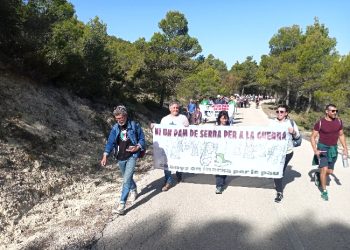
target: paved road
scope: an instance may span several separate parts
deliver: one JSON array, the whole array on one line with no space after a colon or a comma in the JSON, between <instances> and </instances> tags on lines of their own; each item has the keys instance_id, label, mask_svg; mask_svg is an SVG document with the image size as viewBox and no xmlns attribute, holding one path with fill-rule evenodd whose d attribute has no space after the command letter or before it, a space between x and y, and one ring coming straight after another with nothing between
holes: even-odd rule
<instances>
[{"instance_id":1,"label":"paved road","mask_svg":"<svg viewBox=\"0 0 350 250\"><path fill-rule=\"evenodd\" d=\"M327 203L320 198L320 193L309 176L314 171L311 166L312 150L308 141L304 140L301 146L295 149L294 157L289 164L285 178L286 186L284 192L285 197L280 205L274 202L275 194L272 179L243 177L228 177L228 187L222 195L215 195L215 178L211 175L201 175L185 174L185 181L166 192L160 192L163 181L163 172L159 170L152 170L139 184L141 193L137 201L127 212L125 216L114 216L113 220L107 225L98 242L94 245L92 249L298 249L350 249L350 168L343 168L339 159L336 165L335 175L331 177L328 189L330 199ZM252 108L240 109L236 126L264 124L268 122L267 116L259 109Z\"/></svg>"}]
</instances>

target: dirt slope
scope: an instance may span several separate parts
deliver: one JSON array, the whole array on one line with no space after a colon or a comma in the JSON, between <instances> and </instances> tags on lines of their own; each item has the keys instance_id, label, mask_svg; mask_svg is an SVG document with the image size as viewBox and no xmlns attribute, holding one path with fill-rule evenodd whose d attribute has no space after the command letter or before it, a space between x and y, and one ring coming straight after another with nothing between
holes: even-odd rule
<instances>
[{"instance_id":1,"label":"dirt slope","mask_svg":"<svg viewBox=\"0 0 350 250\"><path fill-rule=\"evenodd\" d=\"M106 136L113 122L110 116L110 110L100 105L93 104L86 100L77 97L64 90L40 85L25 78L2 73L0 77L0 191L0 249L59 248L77 248L88 245L103 228L111 213L111 209L117 198L116 192L119 188L120 180L116 165L110 165L103 169L99 167L99 162ZM148 156L140 164L139 174L145 171L150 167ZM147 137L150 132L146 128Z\"/></svg>"}]
</instances>

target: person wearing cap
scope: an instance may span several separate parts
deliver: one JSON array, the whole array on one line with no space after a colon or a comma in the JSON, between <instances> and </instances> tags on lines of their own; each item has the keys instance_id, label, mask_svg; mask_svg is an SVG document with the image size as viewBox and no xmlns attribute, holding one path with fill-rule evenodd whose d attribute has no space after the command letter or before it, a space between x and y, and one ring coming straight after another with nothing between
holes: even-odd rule
<instances>
[{"instance_id":1,"label":"person wearing cap","mask_svg":"<svg viewBox=\"0 0 350 250\"><path fill-rule=\"evenodd\" d=\"M114 109L113 113L116 123L112 128L109 135L101 161L101 165L105 166L107 162L107 157L114 149L119 168L123 177L123 185L122 187L120 201L115 211L116 213L121 215L125 213L125 206L128 196L133 203L137 197L137 189L135 181L133 180L133 176L136 165L136 161L140 154L140 151L145 149L145 139L143 131L140 125L134 121L128 118L127 108L121 104Z\"/></svg>"},{"instance_id":2,"label":"person wearing cap","mask_svg":"<svg viewBox=\"0 0 350 250\"><path fill-rule=\"evenodd\" d=\"M220 95L217 95L217 98L214 100L214 104L219 104L221 97Z\"/></svg>"}]
</instances>

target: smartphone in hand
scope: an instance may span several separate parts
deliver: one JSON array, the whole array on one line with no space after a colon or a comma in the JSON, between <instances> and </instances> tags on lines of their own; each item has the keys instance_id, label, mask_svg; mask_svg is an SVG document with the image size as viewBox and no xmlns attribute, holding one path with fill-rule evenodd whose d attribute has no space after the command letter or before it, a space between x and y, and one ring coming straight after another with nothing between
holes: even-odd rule
<instances>
[{"instance_id":1,"label":"smartphone in hand","mask_svg":"<svg viewBox=\"0 0 350 250\"><path fill-rule=\"evenodd\" d=\"M127 151L131 151L136 147L134 146L130 146L125 150Z\"/></svg>"}]
</instances>

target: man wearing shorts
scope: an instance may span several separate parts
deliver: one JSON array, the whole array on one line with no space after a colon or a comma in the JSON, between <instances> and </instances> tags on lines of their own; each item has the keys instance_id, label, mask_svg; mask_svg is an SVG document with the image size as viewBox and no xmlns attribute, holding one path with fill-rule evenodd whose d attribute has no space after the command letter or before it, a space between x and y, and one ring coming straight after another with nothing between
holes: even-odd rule
<instances>
[{"instance_id":1,"label":"man wearing shorts","mask_svg":"<svg viewBox=\"0 0 350 250\"><path fill-rule=\"evenodd\" d=\"M337 159L338 151L337 146L338 138L343 147L343 154L347 156L348 155L348 151L344 133L342 121L337 117L338 110L334 104L327 104L325 111L325 117L315 123L311 137L311 143L314 153L318 157L319 161L319 165L320 173L317 172L315 175L315 184L320 180L320 185L322 189L321 198L327 201L328 199L328 193L326 187L326 182L329 175L333 173L335 163ZM319 137L318 143L316 143L316 138Z\"/></svg>"}]
</instances>

